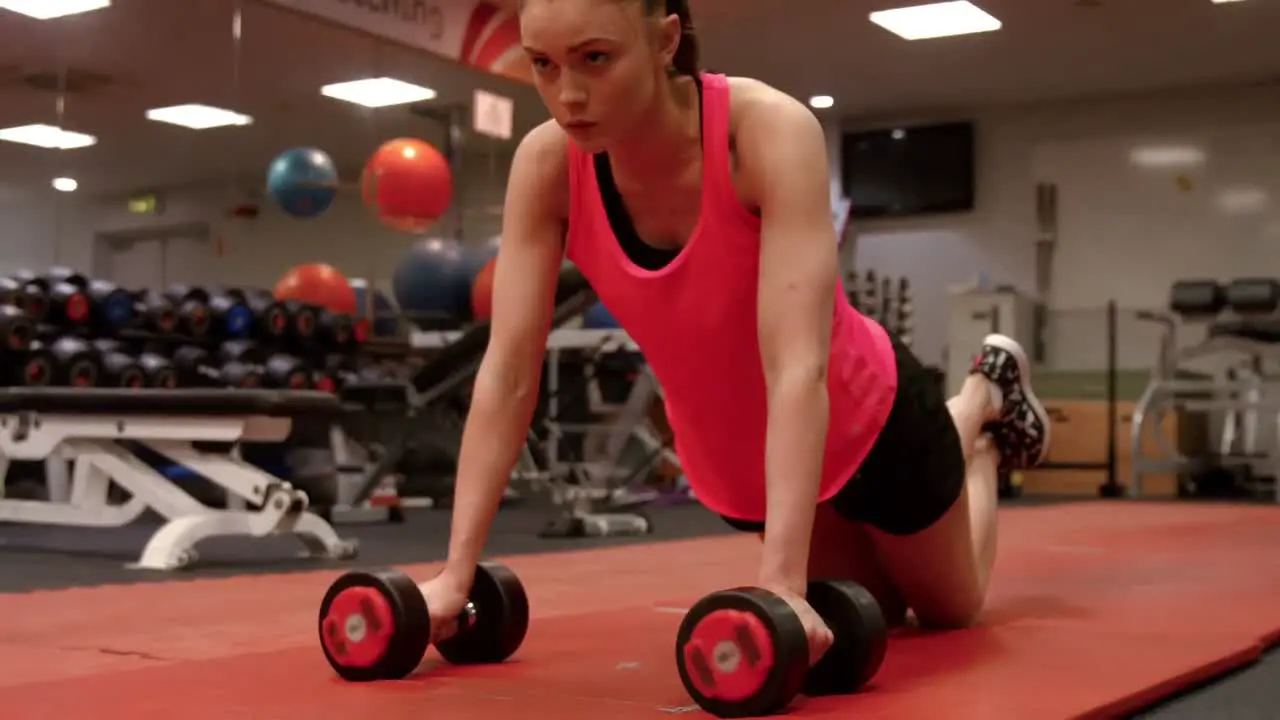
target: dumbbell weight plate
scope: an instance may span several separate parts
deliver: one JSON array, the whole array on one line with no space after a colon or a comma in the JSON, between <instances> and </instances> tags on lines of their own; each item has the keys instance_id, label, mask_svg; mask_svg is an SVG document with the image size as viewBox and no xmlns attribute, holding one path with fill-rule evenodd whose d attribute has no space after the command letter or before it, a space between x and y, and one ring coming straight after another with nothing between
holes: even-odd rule
<instances>
[{"instance_id":1,"label":"dumbbell weight plate","mask_svg":"<svg viewBox=\"0 0 1280 720\"><path fill-rule=\"evenodd\" d=\"M682 683L696 703L710 714L723 718L767 716L781 712L801 691L808 668L808 643L801 621L784 599L763 589L743 587L713 593L696 603L685 616L677 633L676 662Z\"/></svg>"},{"instance_id":2,"label":"dumbbell weight plate","mask_svg":"<svg viewBox=\"0 0 1280 720\"><path fill-rule=\"evenodd\" d=\"M19 371L21 375L18 381L19 385L29 387L47 387L53 383L55 375L52 362L45 353L28 353L25 361L21 365Z\"/></svg>"},{"instance_id":3,"label":"dumbbell weight plate","mask_svg":"<svg viewBox=\"0 0 1280 720\"><path fill-rule=\"evenodd\" d=\"M327 661L339 676L352 683L402 679L412 673L423 660L430 637L430 619L425 600L416 583L408 576L396 571L386 570L371 572L350 572L343 575L329 588L321 603L318 624L320 641Z\"/></svg>"},{"instance_id":4,"label":"dumbbell weight plate","mask_svg":"<svg viewBox=\"0 0 1280 720\"><path fill-rule=\"evenodd\" d=\"M435 646L445 660L454 664L489 664L503 662L516 652L524 641L529 626L529 608L527 596L522 584L513 571L497 563L482 562L478 566L468 598L474 609L475 615L471 625L453 637L437 641Z\"/></svg>"},{"instance_id":5,"label":"dumbbell weight plate","mask_svg":"<svg viewBox=\"0 0 1280 720\"><path fill-rule=\"evenodd\" d=\"M878 602L867 589L852 581L810 582L807 591L806 600L824 620L834 636L834 643L807 674L803 688L805 694L811 696L849 694L857 691L877 673L885 657L888 643L888 626Z\"/></svg>"}]
</instances>

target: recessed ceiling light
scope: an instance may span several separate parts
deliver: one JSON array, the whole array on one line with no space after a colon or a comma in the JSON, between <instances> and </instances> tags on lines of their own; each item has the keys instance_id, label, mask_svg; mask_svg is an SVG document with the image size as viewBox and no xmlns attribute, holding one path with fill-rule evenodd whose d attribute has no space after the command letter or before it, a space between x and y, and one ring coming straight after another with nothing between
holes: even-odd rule
<instances>
[{"instance_id":1,"label":"recessed ceiling light","mask_svg":"<svg viewBox=\"0 0 1280 720\"><path fill-rule=\"evenodd\" d=\"M111 0L0 0L0 9L7 10L33 18L43 20L52 19L102 9L111 6Z\"/></svg>"},{"instance_id":2,"label":"recessed ceiling light","mask_svg":"<svg viewBox=\"0 0 1280 720\"><path fill-rule=\"evenodd\" d=\"M1215 202L1221 212L1228 215L1251 215L1261 213L1267 209L1269 202L1269 197L1265 190L1255 187L1235 187L1223 189L1218 195Z\"/></svg>"},{"instance_id":3,"label":"recessed ceiling light","mask_svg":"<svg viewBox=\"0 0 1280 720\"><path fill-rule=\"evenodd\" d=\"M1157 145L1136 147L1132 149L1129 156L1131 163L1140 167L1152 169L1187 168L1202 165L1206 160L1206 154L1202 149L1192 146L1170 145L1165 146Z\"/></svg>"},{"instance_id":4,"label":"recessed ceiling light","mask_svg":"<svg viewBox=\"0 0 1280 720\"><path fill-rule=\"evenodd\" d=\"M371 108L383 107L432 100L438 95L435 90L387 77L379 77L326 85L321 88L321 95Z\"/></svg>"},{"instance_id":5,"label":"recessed ceiling light","mask_svg":"<svg viewBox=\"0 0 1280 720\"><path fill-rule=\"evenodd\" d=\"M929 39L999 30L1002 26L1001 21L966 0L958 0L872 12L869 16L870 21L907 40Z\"/></svg>"},{"instance_id":6,"label":"recessed ceiling light","mask_svg":"<svg viewBox=\"0 0 1280 720\"><path fill-rule=\"evenodd\" d=\"M1229 3L1240 2L1244 0L1210 0L1214 4L1224 4Z\"/></svg>"},{"instance_id":7,"label":"recessed ceiling light","mask_svg":"<svg viewBox=\"0 0 1280 720\"><path fill-rule=\"evenodd\" d=\"M200 104L187 104L162 108L146 110L146 117L151 120L199 130L230 126L242 126L251 124L254 120L250 116L224 109Z\"/></svg>"},{"instance_id":8,"label":"recessed ceiling light","mask_svg":"<svg viewBox=\"0 0 1280 720\"><path fill-rule=\"evenodd\" d=\"M817 95L810 97L809 102L810 107L817 109L828 109L834 106L834 97L827 95Z\"/></svg>"},{"instance_id":9,"label":"recessed ceiling light","mask_svg":"<svg viewBox=\"0 0 1280 720\"><path fill-rule=\"evenodd\" d=\"M56 191L69 193L78 190L78 182L72 178L61 177L53 179L51 185Z\"/></svg>"},{"instance_id":10,"label":"recessed ceiling light","mask_svg":"<svg viewBox=\"0 0 1280 720\"><path fill-rule=\"evenodd\" d=\"M43 124L24 125L0 130L0 141L5 141L29 145L49 149L58 149L65 150L86 147L96 144L97 138L91 135L70 131L54 126Z\"/></svg>"}]
</instances>

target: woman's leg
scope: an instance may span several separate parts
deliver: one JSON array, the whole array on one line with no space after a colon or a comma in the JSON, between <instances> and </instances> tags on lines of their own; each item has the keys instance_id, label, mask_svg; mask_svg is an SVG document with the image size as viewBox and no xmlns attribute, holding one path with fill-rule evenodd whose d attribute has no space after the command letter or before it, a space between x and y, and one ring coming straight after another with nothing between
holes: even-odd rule
<instances>
[{"instance_id":1,"label":"woman's leg","mask_svg":"<svg viewBox=\"0 0 1280 720\"><path fill-rule=\"evenodd\" d=\"M891 627L901 625L905 619L906 604L883 566L864 525L844 518L833 507L831 503L823 503L817 506L809 554L808 577L812 580L851 580L865 587L877 599L886 620ZM743 532L755 532L763 541L763 524L724 518L730 526Z\"/></svg>"},{"instance_id":2,"label":"woman's leg","mask_svg":"<svg viewBox=\"0 0 1280 720\"><path fill-rule=\"evenodd\" d=\"M808 575L812 580L851 580L863 586L875 597L888 624L892 627L901 625L905 621L906 602L885 569L865 525L843 518L830 503L822 503L817 509L811 542Z\"/></svg>"},{"instance_id":3,"label":"woman's leg","mask_svg":"<svg viewBox=\"0 0 1280 720\"><path fill-rule=\"evenodd\" d=\"M983 606L996 550L998 467L1028 467L1040 462L1047 447L1049 420L1029 386L1029 369L1026 355L1015 342L1002 336L989 336L984 342L982 353L960 393L945 404L953 426L938 428L937 417L916 417L919 434L911 449L918 457L952 455L951 465L937 462L931 470L901 454L904 472L926 470L950 477L963 465L963 485L954 500L937 520L917 532L903 533L872 526L868 531L887 571L922 625L937 628L960 628L975 622ZM900 483L930 487L930 478L898 477ZM928 411L934 404L918 401L916 409ZM912 379L900 377L900 385Z\"/></svg>"}]
</instances>

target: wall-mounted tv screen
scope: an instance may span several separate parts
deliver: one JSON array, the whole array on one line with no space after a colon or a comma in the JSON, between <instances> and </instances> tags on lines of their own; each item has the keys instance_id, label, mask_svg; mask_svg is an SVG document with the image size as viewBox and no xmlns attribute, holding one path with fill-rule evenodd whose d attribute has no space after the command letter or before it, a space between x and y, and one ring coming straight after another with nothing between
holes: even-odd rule
<instances>
[{"instance_id":1,"label":"wall-mounted tv screen","mask_svg":"<svg viewBox=\"0 0 1280 720\"><path fill-rule=\"evenodd\" d=\"M853 220L871 217L897 217L924 214L968 211L973 209L975 198L975 155L974 126L969 121L911 127L897 127L843 133L841 152L841 173L844 192L852 201L851 214Z\"/></svg>"}]
</instances>

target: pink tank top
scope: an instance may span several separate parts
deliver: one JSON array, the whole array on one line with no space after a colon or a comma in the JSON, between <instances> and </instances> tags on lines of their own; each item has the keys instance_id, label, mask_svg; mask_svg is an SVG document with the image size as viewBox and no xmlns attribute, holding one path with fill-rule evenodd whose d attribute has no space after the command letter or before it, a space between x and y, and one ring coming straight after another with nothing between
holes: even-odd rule
<instances>
[{"instance_id":1,"label":"pink tank top","mask_svg":"<svg viewBox=\"0 0 1280 720\"><path fill-rule=\"evenodd\" d=\"M666 267L652 272L631 263L612 231L598 187L592 157L570 142L568 154L571 190L567 256L588 279L602 301L640 349L662 387L678 455L693 491L704 505L717 513L744 520L763 521L766 507L765 465L767 394L757 334L757 287L761 222L738 199L730 172L730 88L724 75L703 74L703 159L700 220L682 251ZM873 445L888 416L896 390L896 366L888 335L877 323L859 314L837 287L829 364L829 422L819 500L829 499L851 478Z\"/></svg>"}]
</instances>

